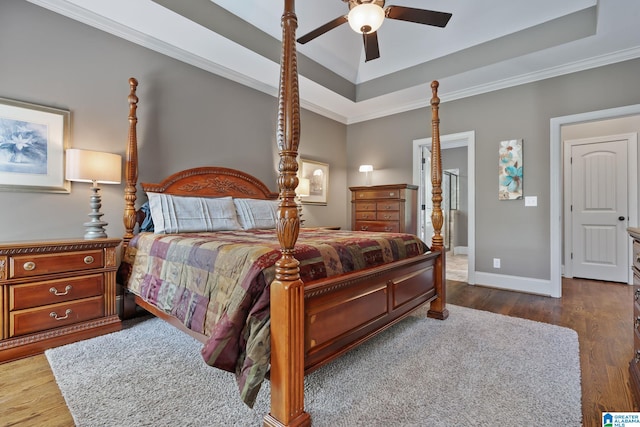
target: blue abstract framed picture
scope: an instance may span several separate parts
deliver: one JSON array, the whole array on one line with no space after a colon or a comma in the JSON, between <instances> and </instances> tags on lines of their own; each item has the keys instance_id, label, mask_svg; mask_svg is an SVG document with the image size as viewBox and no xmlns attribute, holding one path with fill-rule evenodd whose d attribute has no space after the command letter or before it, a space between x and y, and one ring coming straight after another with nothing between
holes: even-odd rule
<instances>
[{"instance_id":1,"label":"blue abstract framed picture","mask_svg":"<svg viewBox=\"0 0 640 427\"><path fill-rule=\"evenodd\" d=\"M65 150L69 144L70 111L7 99L0 98L0 191L24 191L70 193L70 182L65 180L64 171Z\"/></svg>"},{"instance_id":2,"label":"blue abstract framed picture","mask_svg":"<svg viewBox=\"0 0 640 427\"><path fill-rule=\"evenodd\" d=\"M498 154L498 171L499 175L498 200L517 200L523 198L523 139L509 140L501 141Z\"/></svg>"}]
</instances>

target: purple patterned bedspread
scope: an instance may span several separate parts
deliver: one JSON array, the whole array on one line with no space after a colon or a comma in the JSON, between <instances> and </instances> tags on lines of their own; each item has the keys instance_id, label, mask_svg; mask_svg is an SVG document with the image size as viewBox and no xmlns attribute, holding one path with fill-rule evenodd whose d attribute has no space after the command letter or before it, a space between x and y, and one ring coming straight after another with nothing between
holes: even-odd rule
<instances>
[{"instance_id":1,"label":"purple patterned bedspread","mask_svg":"<svg viewBox=\"0 0 640 427\"><path fill-rule=\"evenodd\" d=\"M280 247L275 230L249 230L208 233L164 234L142 233L132 238L122 261L132 265L128 289L163 311L179 319L189 328L210 337L202 350L203 359L210 365L236 373L241 397L248 406L252 407L269 367L270 347L269 286L275 276L275 263L280 257ZM428 251L426 244L411 234L340 231L320 229L301 229L296 246L295 256L300 262L300 275L305 283L418 255Z\"/></svg>"}]
</instances>

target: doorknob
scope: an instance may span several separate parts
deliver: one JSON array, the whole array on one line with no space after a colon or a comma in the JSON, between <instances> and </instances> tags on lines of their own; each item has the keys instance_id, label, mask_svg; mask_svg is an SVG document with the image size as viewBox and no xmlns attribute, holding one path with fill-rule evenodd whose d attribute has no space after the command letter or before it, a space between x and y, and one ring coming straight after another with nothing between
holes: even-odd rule
<instances>
[{"instance_id":1,"label":"doorknob","mask_svg":"<svg viewBox=\"0 0 640 427\"><path fill-rule=\"evenodd\" d=\"M625 217L623 216L619 216L618 219L620 221L624 221L625 219Z\"/></svg>"}]
</instances>

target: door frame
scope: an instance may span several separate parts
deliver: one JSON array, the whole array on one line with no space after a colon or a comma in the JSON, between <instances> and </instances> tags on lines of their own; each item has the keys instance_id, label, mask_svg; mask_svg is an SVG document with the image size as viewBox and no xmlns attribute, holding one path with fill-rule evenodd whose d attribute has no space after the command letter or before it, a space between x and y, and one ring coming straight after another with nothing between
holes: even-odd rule
<instances>
[{"instance_id":1,"label":"door frame","mask_svg":"<svg viewBox=\"0 0 640 427\"><path fill-rule=\"evenodd\" d=\"M468 283L471 285L475 284L475 131L469 131L452 134L442 135L440 137L441 150L460 147L467 147L468 197L467 195L468 217L467 221L468 233ZM431 147L432 141L432 137L417 139L413 141L413 184L419 187L420 198L424 191L421 180L422 160L422 149L424 146ZM421 208L419 199L418 213L418 217L421 218Z\"/></svg>"},{"instance_id":2,"label":"door frame","mask_svg":"<svg viewBox=\"0 0 640 427\"><path fill-rule=\"evenodd\" d=\"M627 225L636 223L638 219L638 170L637 166L638 150L638 135L634 133L624 133L626 134L607 135L576 139L570 139L563 141L563 162L564 200L564 277L573 277L573 260L571 256L573 241L573 217L571 213L571 197L573 186L569 175L571 171L571 150L574 146L579 145L603 143L607 141L622 140L627 140ZM627 248L627 284L633 284L633 275L631 271L631 262L633 246L630 239L628 239Z\"/></svg>"},{"instance_id":3,"label":"door frame","mask_svg":"<svg viewBox=\"0 0 640 427\"><path fill-rule=\"evenodd\" d=\"M573 235L572 231L573 221L572 215L568 214L571 209L571 198L573 186L569 178L571 163L571 150L573 146L600 143L615 140L626 140L627 144L627 226L637 223L638 217L638 192L637 183L638 175L637 171L638 139L636 133L626 133L568 140L563 141L563 155L564 209L563 213L564 225L564 277L573 278L573 260L569 255L573 249ZM632 263L632 240L627 238L627 284L633 284L633 275L630 267Z\"/></svg>"},{"instance_id":4,"label":"door frame","mask_svg":"<svg viewBox=\"0 0 640 427\"><path fill-rule=\"evenodd\" d=\"M562 178L562 148L561 127L565 125L597 121L636 115L640 115L640 104L627 106L552 118L550 120L550 252L550 296L555 297L562 297L562 223L563 219L562 210L563 185Z\"/></svg>"}]
</instances>

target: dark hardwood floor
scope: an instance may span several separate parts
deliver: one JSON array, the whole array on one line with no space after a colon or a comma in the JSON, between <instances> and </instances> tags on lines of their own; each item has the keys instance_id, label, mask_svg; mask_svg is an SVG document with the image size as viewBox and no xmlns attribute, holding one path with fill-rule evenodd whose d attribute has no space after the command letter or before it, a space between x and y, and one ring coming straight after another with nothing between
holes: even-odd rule
<instances>
[{"instance_id":1,"label":"dark hardwood floor","mask_svg":"<svg viewBox=\"0 0 640 427\"><path fill-rule=\"evenodd\" d=\"M601 412L606 411L628 412L640 410L629 388L628 364L633 354L633 286L586 280L563 280L563 298L559 299L468 285L461 282L447 281L447 302L452 304L564 326L578 331L582 374L582 396L583 426L588 427L601 426ZM46 359L42 354L30 358L0 365L0 426L73 426L73 420L58 389ZM552 420L561 420L561 414L553 414ZM113 390L115 399L118 391Z\"/></svg>"}]
</instances>

